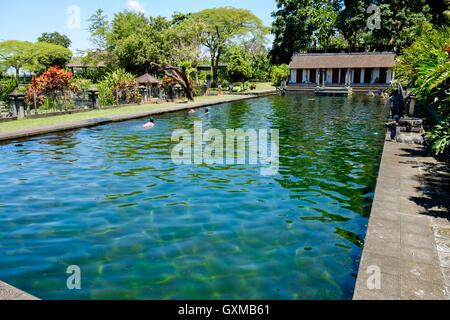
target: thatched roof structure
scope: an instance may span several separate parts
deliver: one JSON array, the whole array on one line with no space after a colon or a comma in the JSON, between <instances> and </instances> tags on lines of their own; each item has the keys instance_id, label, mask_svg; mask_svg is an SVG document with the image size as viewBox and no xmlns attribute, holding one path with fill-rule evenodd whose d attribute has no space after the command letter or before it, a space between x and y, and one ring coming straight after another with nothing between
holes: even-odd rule
<instances>
[{"instance_id":1,"label":"thatched roof structure","mask_svg":"<svg viewBox=\"0 0 450 320\"><path fill-rule=\"evenodd\" d=\"M145 74L141 76L136 79L136 82L141 85L142 84L162 84L162 82L148 73Z\"/></svg>"},{"instance_id":2,"label":"thatched roof structure","mask_svg":"<svg viewBox=\"0 0 450 320\"><path fill-rule=\"evenodd\" d=\"M315 69L324 68L328 69L339 68L393 68L395 61L395 53L366 53L328 53L306 54L300 54L294 55L289 66L290 69Z\"/></svg>"}]
</instances>

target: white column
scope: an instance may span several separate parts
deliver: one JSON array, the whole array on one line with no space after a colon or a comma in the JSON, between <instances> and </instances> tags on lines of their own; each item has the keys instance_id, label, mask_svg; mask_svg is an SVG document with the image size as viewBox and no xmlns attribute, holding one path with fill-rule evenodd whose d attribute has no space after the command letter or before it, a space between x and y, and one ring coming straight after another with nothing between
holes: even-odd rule
<instances>
[{"instance_id":1,"label":"white column","mask_svg":"<svg viewBox=\"0 0 450 320\"><path fill-rule=\"evenodd\" d=\"M294 83L295 85L296 81L296 76L297 70L295 69L291 69L291 83Z\"/></svg>"}]
</instances>

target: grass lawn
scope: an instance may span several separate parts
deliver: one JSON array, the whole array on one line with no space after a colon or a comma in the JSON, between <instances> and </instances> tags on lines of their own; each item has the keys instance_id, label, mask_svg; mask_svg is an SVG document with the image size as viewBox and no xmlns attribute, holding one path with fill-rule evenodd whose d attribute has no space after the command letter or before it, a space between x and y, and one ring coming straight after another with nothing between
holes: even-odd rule
<instances>
[{"instance_id":1,"label":"grass lawn","mask_svg":"<svg viewBox=\"0 0 450 320\"><path fill-rule=\"evenodd\" d=\"M255 91L275 90L275 87L271 84L273 83L267 82L257 82L253 83L250 83L256 85L256 89Z\"/></svg>"},{"instance_id":2,"label":"grass lawn","mask_svg":"<svg viewBox=\"0 0 450 320\"><path fill-rule=\"evenodd\" d=\"M10 131L51 125L90 119L108 117L118 115L129 114L139 112L180 105L184 105L188 106L190 104L182 103L165 103L163 104L159 104L141 105L121 107L103 110L98 110L90 111L67 115L56 116L37 119L24 119L12 121L10 122L0 123L0 132ZM236 95L231 96L208 96L196 97L195 102L210 102L218 100L223 100L239 97Z\"/></svg>"},{"instance_id":3,"label":"grass lawn","mask_svg":"<svg viewBox=\"0 0 450 320\"><path fill-rule=\"evenodd\" d=\"M250 82L251 85L255 85L257 89L253 90L246 90L247 94L249 91L250 93L254 91L265 91L274 90L276 89L272 84L271 82ZM237 82L233 82L234 86L234 92L237 92L238 89L242 87L242 83ZM223 88L224 91L228 91L228 88ZM213 91L218 91L218 89L210 89Z\"/></svg>"}]
</instances>

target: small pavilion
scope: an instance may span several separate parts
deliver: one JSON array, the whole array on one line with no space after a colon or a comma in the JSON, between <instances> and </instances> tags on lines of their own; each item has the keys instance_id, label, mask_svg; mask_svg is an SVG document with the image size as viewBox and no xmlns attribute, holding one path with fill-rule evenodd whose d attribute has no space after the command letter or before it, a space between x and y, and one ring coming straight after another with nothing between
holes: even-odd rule
<instances>
[{"instance_id":1,"label":"small pavilion","mask_svg":"<svg viewBox=\"0 0 450 320\"><path fill-rule=\"evenodd\" d=\"M141 87L144 94L143 95L144 100L147 101L150 96L157 97L159 97L159 93L160 89L159 87L162 83L163 82L148 73L145 73L145 74L141 76L136 79L137 84Z\"/></svg>"}]
</instances>

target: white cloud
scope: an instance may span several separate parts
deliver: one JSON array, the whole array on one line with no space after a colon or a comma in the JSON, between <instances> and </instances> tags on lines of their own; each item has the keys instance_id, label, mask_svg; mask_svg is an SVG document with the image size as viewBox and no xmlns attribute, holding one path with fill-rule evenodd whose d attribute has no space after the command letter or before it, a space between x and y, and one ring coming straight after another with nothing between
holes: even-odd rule
<instances>
[{"instance_id":1,"label":"white cloud","mask_svg":"<svg viewBox=\"0 0 450 320\"><path fill-rule=\"evenodd\" d=\"M127 7L132 11L143 13L144 13L144 6L139 3L139 1L133 0L127 0Z\"/></svg>"}]
</instances>

